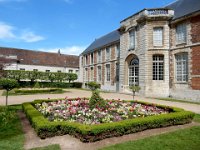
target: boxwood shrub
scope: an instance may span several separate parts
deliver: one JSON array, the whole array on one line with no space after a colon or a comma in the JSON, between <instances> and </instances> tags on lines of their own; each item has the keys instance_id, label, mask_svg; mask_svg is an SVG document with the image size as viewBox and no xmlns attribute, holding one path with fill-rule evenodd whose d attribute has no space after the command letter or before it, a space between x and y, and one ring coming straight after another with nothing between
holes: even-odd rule
<instances>
[{"instance_id":1,"label":"boxwood shrub","mask_svg":"<svg viewBox=\"0 0 200 150\"><path fill-rule=\"evenodd\" d=\"M55 136L69 134L79 139L83 142L92 142L100 140L111 137L120 136L127 134L133 133L149 129L164 127L175 125L179 125L189 123L191 122L194 116L194 113L188 111L184 111L183 109L171 107L160 105L155 106L165 108L171 109L169 114L165 114L153 116L149 116L144 118L139 118L129 119L117 122L99 124L97 125L86 125L74 122L62 121L64 122L51 122L42 115L33 105L37 103L52 101L54 100L37 100L30 103L25 103L22 105L25 113L31 124L35 130L38 136L42 139ZM142 102L136 102L139 103L146 104L151 105L150 103Z\"/></svg>"},{"instance_id":2,"label":"boxwood shrub","mask_svg":"<svg viewBox=\"0 0 200 150\"><path fill-rule=\"evenodd\" d=\"M54 88L50 89L38 89L24 90L19 90L17 89L13 91L17 94L29 94L44 93L60 93L64 92L62 89L58 88Z\"/></svg>"}]
</instances>

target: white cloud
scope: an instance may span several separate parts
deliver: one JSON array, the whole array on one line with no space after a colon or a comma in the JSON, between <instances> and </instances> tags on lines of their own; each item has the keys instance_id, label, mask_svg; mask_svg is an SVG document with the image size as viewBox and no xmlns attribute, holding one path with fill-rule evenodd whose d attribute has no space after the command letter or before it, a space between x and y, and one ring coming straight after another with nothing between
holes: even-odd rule
<instances>
[{"instance_id":1,"label":"white cloud","mask_svg":"<svg viewBox=\"0 0 200 150\"><path fill-rule=\"evenodd\" d=\"M0 22L0 40L10 40L21 41L30 43L31 42L37 42L45 39L44 37L40 35L36 35L33 31L27 30L17 29L17 27L13 26L3 22Z\"/></svg>"},{"instance_id":2,"label":"white cloud","mask_svg":"<svg viewBox=\"0 0 200 150\"><path fill-rule=\"evenodd\" d=\"M13 32L14 28L14 27L5 23L1 22L0 23L0 39L11 39L15 38L15 36Z\"/></svg>"},{"instance_id":3,"label":"white cloud","mask_svg":"<svg viewBox=\"0 0 200 150\"><path fill-rule=\"evenodd\" d=\"M23 32L20 38L20 39L24 40L24 41L29 43L32 42L37 42L45 39L45 38L39 35L37 35L33 32L29 31L25 31L24 34Z\"/></svg>"},{"instance_id":4,"label":"white cloud","mask_svg":"<svg viewBox=\"0 0 200 150\"><path fill-rule=\"evenodd\" d=\"M59 51L63 54L78 55L82 53L86 48L88 46L81 46L76 45L72 46L67 46L62 48L57 48L47 49L43 48L39 50L44 51L50 52L57 53L59 49L61 50Z\"/></svg>"}]
</instances>

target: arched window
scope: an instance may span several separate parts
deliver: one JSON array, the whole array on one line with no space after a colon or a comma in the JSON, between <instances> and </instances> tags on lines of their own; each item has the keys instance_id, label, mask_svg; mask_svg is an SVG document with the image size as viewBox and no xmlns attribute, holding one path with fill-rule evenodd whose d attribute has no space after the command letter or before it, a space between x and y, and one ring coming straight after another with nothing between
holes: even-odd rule
<instances>
[{"instance_id":1,"label":"arched window","mask_svg":"<svg viewBox=\"0 0 200 150\"><path fill-rule=\"evenodd\" d=\"M129 67L129 86L135 85L139 85L139 60L137 58L133 58L130 62Z\"/></svg>"}]
</instances>

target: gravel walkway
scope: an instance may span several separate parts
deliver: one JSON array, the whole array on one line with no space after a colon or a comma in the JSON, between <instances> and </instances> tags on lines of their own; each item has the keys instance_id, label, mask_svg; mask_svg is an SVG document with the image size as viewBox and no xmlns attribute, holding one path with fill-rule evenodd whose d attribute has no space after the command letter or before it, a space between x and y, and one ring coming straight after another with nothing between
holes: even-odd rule
<instances>
[{"instance_id":1,"label":"gravel walkway","mask_svg":"<svg viewBox=\"0 0 200 150\"><path fill-rule=\"evenodd\" d=\"M53 144L59 144L62 150L95 150L104 147L128 141L132 141L152 136L170 132L191 127L200 125L199 123L192 122L192 123L184 125L173 126L169 127L153 129L143 131L132 134L121 136L119 137L109 138L99 141L92 143L82 143L80 140L73 137L69 135L59 136L54 137L41 140L36 134L34 130L31 126L28 120L23 112L19 112L19 115L22 123L24 134L25 132L25 141L24 148L27 150L32 148L41 147L47 146Z\"/></svg>"},{"instance_id":2,"label":"gravel walkway","mask_svg":"<svg viewBox=\"0 0 200 150\"><path fill-rule=\"evenodd\" d=\"M50 99L57 98L65 98L66 96L70 98L81 97L89 97L91 96L91 92L90 91L74 89L67 89L67 92L62 94L47 94L29 95L13 96L9 96L8 101L9 104L19 104L32 101L36 99L45 99L52 98ZM148 98L142 97L137 97L136 95L135 99L142 101L153 103L155 103L165 105L178 107L182 108L186 110L192 111L196 113L200 114L200 105L196 104L192 104L186 103L177 102L165 101ZM132 98L132 96L131 95L116 93L101 93L101 96L106 99L116 99L127 100L131 100ZM5 96L0 96L0 105L5 105ZM3 91L0 91L0 95L1 93Z\"/></svg>"}]
</instances>

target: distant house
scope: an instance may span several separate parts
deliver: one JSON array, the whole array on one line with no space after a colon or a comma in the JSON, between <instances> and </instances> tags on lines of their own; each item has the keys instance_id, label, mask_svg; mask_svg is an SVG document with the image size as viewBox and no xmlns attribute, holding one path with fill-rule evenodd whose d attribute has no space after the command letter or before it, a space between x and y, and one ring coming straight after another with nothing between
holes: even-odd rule
<instances>
[{"instance_id":1,"label":"distant house","mask_svg":"<svg viewBox=\"0 0 200 150\"><path fill-rule=\"evenodd\" d=\"M33 71L52 72L64 72L68 73L69 72L73 73L77 73L79 77L79 56L62 54L61 54L59 50L58 53L53 53L37 51L21 49L13 48L0 47L0 59L3 58L9 60L10 63L3 69L8 70L20 70Z\"/></svg>"},{"instance_id":2,"label":"distant house","mask_svg":"<svg viewBox=\"0 0 200 150\"><path fill-rule=\"evenodd\" d=\"M115 91L125 93L130 93L129 86L134 85L139 85L141 88L140 94L149 97L173 97L181 99L191 99L196 101L200 100L200 0L178 0L169 5L161 8L144 9L121 21L120 24L120 28L95 40L80 56L80 72L83 82L96 81L100 83L103 90Z\"/></svg>"}]
</instances>

